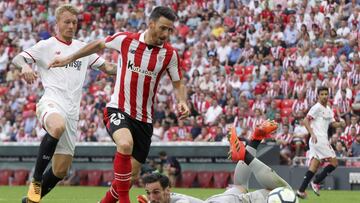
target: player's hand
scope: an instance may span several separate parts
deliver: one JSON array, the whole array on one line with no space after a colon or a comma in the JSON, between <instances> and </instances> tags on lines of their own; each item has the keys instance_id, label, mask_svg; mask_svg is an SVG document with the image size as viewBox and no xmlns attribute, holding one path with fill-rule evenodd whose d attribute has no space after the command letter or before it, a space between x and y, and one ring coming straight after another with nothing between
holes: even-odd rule
<instances>
[{"instance_id":1,"label":"player's hand","mask_svg":"<svg viewBox=\"0 0 360 203\"><path fill-rule=\"evenodd\" d=\"M340 123L341 127L345 128L346 126L346 122L342 119L341 118Z\"/></svg>"},{"instance_id":2,"label":"player's hand","mask_svg":"<svg viewBox=\"0 0 360 203\"><path fill-rule=\"evenodd\" d=\"M62 67L70 63L71 61L72 63L72 59L69 57L63 57L61 58L55 58L49 65L49 69L51 68Z\"/></svg>"},{"instance_id":3,"label":"player's hand","mask_svg":"<svg viewBox=\"0 0 360 203\"><path fill-rule=\"evenodd\" d=\"M179 119L182 120L188 117L190 113L190 111L186 103L184 102L179 102L177 105L177 109L179 113Z\"/></svg>"},{"instance_id":4,"label":"player's hand","mask_svg":"<svg viewBox=\"0 0 360 203\"><path fill-rule=\"evenodd\" d=\"M317 138L314 134L312 137L311 135L311 139L312 143L316 144L317 142Z\"/></svg>"},{"instance_id":5,"label":"player's hand","mask_svg":"<svg viewBox=\"0 0 360 203\"><path fill-rule=\"evenodd\" d=\"M146 196L144 195L138 195L137 198L138 203L148 203L149 202Z\"/></svg>"},{"instance_id":6,"label":"player's hand","mask_svg":"<svg viewBox=\"0 0 360 203\"><path fill-rule=\"evenodd\" d=\"M29 84L33 84L36 81L37 77L38 77L36 72L33 71L31 67L27 65L27 66L22 67L20 76L24 78L23 79Z\"/></svg>"}]
</instances>

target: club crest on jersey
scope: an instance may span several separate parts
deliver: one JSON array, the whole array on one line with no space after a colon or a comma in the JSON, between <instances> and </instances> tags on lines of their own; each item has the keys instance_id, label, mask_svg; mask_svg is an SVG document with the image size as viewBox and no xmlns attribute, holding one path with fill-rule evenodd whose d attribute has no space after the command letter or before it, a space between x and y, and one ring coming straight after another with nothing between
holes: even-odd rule
<instances>
[{"instance_id":1,"label":"club crest on jersey","mask_svg":"<svg viewBox=\"0 0 360 203\"><path fill-rule=\"evenodd\" d=\"M158 55L157 60L160 61L164 61L162 60L166 57L162 55Z\"/></svg>"},{"instance_id":2,"label":"club crest on jersey","mask_svg":"<svg viewBox=\"0 0 360 203\"><path fill-rule=\"evenodd\" d=\"M79 71L80 71L82 63L80 60L75 60L77 61L74 61L64 66L66 68L74 68Z\"/></svg>"},{"instance_id":3,"label":"club crest on jersey","mask_svg":"<svg viewBox=\"0 0 360 203\"><path fill-rule=\"evenodd\" d=\"M157 72L141 69L140 67L136 67L133 62L129 60L128 63L127 67L130 71L145 75L152 77L156 77L158 73Z\"/></svg>"}]
</instances>

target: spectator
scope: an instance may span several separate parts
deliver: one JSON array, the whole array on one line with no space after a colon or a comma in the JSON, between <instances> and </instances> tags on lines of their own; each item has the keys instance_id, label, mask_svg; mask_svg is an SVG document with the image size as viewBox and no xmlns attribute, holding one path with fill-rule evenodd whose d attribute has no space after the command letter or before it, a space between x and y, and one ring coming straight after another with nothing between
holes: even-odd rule
<instances>
[{"instance_id":1,"label":"spectator","mask_svg":"<svg viewBox=\"0 0 360 203\"><path fill-rule=\"evenodd\" d=\"M295 126L293 136L291 142L292 148L296 150L295 151L294 155L297 157L301 156L303 155L305 151L306 141L309 135L309 134L304 124L304 122L302 118Z\"/></svg>"},{"instance_id":2,"label":"spectator","mask_svg":"<svg viewBox=\"0 0 360 203\"><path fill-rule=\"evenodd\" d=\"M275 113L279 111L277 108L276 103L276 101L274 100L272 100L269 108L266 109L266 118L272 120L276 119L275 118Z\"/></svg>"},{"instance_id":3,"label":"spectator","mask_svg":"<svg viewBox=\"0 0 360 203\"><path fill-rule=\"evenodd\" d=\"M291 159L292 154L291 153L290 144L293 137L291 133L289 131L289 126L287 125L283 125L283 132L280 134L276 135L275 139L280 146L280 155L282 163L284 163L288 165L291 165L292 162Z\"/></svg>"},{"instance_id":4,"label":"spectator","mask_svg":"<svg viewBox=\"0 0 360 203\"><path fill-rule=\"evenodd\" d=\"M353 142L350 149L350 156L355 157L360 157L360 134L357 134L354 141Z\"/></svg>"},{"instance_id":5,"label":"spectator","mask_svg":"<svg viewBox=\"0 0 360 203\"><path fill-rule=\"evenodd\" d=\"M164 129L161 124L161 121L159 120L155 120L153 132L152 139L152 141L158 141L162 140L164 131Z\"/></svg>"},{"instance_id":6,"label":"spectator","mask_svg":"<svg viewBox=\"0 0 360 203\"><path fill-rule=\"evenodd\" d=\"M165 151L161 151L160 153L159 151L160 165L160 172L164 173L169 177L171 184L171 185L175 187L177 182L180 181L181 181L181 168L180 164L175 157L171 156L167 156L167 154Z\"/></svg>"},{"instance_id":7,"label":"spectator","mask_svg":"<svg viewBox=\"0 0 360 203\"><path fill-rule=\"evenodd\" d=\"M0 82L1 84L4 80L5 72L7 68L8 62L9 64L9 59L8 52L5 48L5 47L0 45Z\"/></svg>"}]
</instances>

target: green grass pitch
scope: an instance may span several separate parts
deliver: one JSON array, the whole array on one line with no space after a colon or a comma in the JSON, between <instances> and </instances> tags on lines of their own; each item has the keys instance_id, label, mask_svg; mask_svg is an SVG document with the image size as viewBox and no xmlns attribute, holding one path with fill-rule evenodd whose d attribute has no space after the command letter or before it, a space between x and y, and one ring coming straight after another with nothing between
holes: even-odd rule
<instances>
[{"instance_id":1,"label":"green grass pitch","mask_svg":"<svg viewBox=\"0 0 360 203\"><path fill-rule=\"evenodd\" d=\"M42 203L94 203L98 202L108 189L105 187L70 187L58 186L47 196L43 199ZM312 191L308 191L309 199L300 201L306 203L360 203L360 191L327 191L323 190L320 197L315 196ZM27 187L23 186L9 187L4 186L0 186L0 203L20 203L22 196L26 194ZM172 191L187 194L204 199L214 194L220 193L224 191L223 189L200 189L196 188L192 189L180 189L176 188ZM140 194L144 194L144 190L140 188L133 188L131 191L132 203L136 203L136 196Z\"/></svg>"}]
</instances>

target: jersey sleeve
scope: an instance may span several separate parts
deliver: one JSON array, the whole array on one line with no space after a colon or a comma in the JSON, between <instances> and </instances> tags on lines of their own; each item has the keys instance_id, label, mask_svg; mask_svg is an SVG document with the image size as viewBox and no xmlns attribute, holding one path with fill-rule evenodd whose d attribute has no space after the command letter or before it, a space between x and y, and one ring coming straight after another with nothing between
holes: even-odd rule
<instances>
[{"instance_id":1,"label":"jersey sleeve","mask_svg":"<svg viewBox=\"0 0 360 203\"><path fill-rule=\"evenodd\" d=\"M38 65L43 64L42 61L42 57L44 57L44 53L46 53L46 49L47 50L45 41L40 41L33 46L25 50L24 50L19 54L25 58L26 62L30 63L34 63Z\"/></svg>"},{"instance_id":2,"label":"jersey sleeve","mask_svg":"<svg viewBox=\"0 0 360 203\"><path fill-rule=\"evenodd\" d=\"M307 115L307 116L310 120L314 119L318 116L318 112L319 110L318 105L314 105L309 111Z\"/></svg>"},{"instance_id":3,"label":"jersey sleeve","mask_svg":"<svg viewBox=\"0 0 360 203\"><path fill-rule=\"evenodd\" d=\"M93 54L89 56L89 68L95 69L99 69L97 68L101 66L105 63L105 59L104 59L97 54Z\"/></svg>"},{"instance_id":4,"label":"jersey sleeve","mask_svg":"<svg viewBox=\"0 0 360 203\"><path fill-rule=\"evenodd\" d=\"M330 109L331 111L331 122L335 122L336 120L335 121L335 116L334 111Z\"/></svg>"},{"instance_id":5,"label":"jersey sleeve","mask_svg":"<svg viewBox=\"0 0 360 203\"><path fill-rule=\"evenodd\" d=\"M126 38L127 34L128 33L120 32L110 36L106 37L105 40L105 47L117 50L117 51L121 52L121 45L124 39Z\"/></svg>"},{"instance_id":6,"label":"jersey sleeve","mask_svg":"<svg viewBox=\"0 0 360 203\"><path fill-rule=\"evenodd\" d=\"M175 82L181 80L182 76L180 68L180 63L178 54L176 50L173 50L173 53L167 68L167 72L173 82Z\"/></svg>"}]
</instances>

